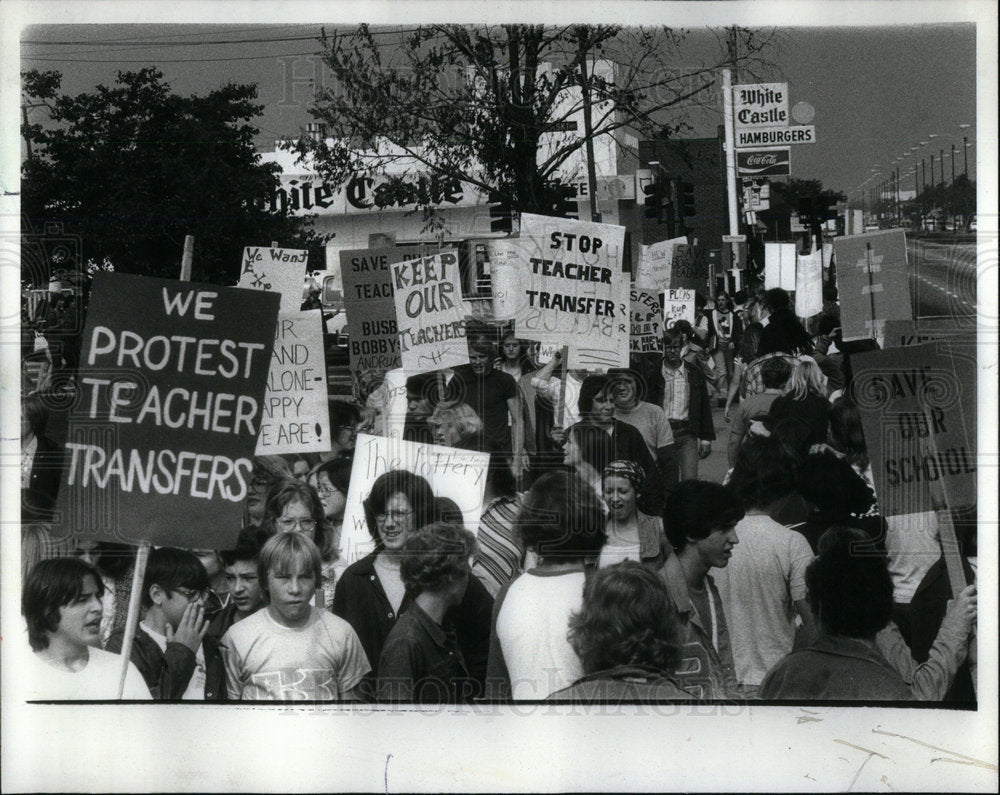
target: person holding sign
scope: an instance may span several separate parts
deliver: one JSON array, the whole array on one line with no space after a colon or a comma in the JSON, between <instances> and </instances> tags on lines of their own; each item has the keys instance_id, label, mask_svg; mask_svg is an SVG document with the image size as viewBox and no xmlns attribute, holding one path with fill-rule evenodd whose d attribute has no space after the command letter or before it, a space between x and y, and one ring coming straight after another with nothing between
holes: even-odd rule
<instances>
[{"instance_id":1,"label":"person holding sign","mask_svg":"<svg viewBox=\"0 0 1000 795\"><path fill-rule=\"evenodd\" d=\"M312 605L313 597L322 577L320 553L315 544L301 533L279 533L268 540L260 552L259 575L269 601L268 606L231 627L220 642L226 669L228 693L231 700L301 701L305 700L336 701L356 700L358 686L371 668L357 635L347 622L327 611Z\"/></svg>"},{"instance_id":2,"label":"person holding sign","mask_svg":"<svg viewBox=\"0 0 1000 795\"><path fill-rule=\"evenodd\" d=\"M27 624L28 638L32 652L28 669L20 683L21 693L26 700L117 700L122 667L121 657L99 647L103 586L98 569L76 558L54 558L40 561L33 567L23 586L21 608ZM150 700L150 692L136 666L127 661L123 698L127 700Z\"/></svg>"}]
</instances>

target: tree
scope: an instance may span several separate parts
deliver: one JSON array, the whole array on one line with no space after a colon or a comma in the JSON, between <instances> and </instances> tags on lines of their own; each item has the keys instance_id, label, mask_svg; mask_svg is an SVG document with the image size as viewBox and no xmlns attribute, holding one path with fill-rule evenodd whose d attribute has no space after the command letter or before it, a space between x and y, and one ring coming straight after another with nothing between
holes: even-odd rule
<instances>
[{"instance_id":1,"label":"tree","mask_svg":"<svg viewBox=\"0 0 1000 795\"><path fill-rule=\"evenodd\" d=\"M671 136L685 126L685 115L694 105L708 105L722 65L731 63L749 71L756 66L772 35L733 29L723 55L715 62L683 71L676 64L684 34L670 29L574 26L555 29L538 26L508 25L500 27L418 26L390 45L364 24L349 34L322 35L323 59L336 85L318 90L310 113L324 124L331 139L316 142L306 135L293 145L303 158L313 157L316 167L327 180L341 184L358 172L384 176L376 204L411 203L426 208L440 201L458 181L471 184L497 201L521 211L549 213L559 204L560 171L593 140L608 134L621 143L626 132L647 137ZM585 105L593 109L589 136L580 122ZM594 69L594 61L614 63L613 73Z\"/></svg>"},{"instance_id":2,"label":"tree","mask_svg":"<svg viewBox=\"0 0 1000 795\"><path fill-rule=\"evenodd\" d=\"M61 235L78 240L79 262L60 264L83 270L88 262L111 262L117 271L167 277L177 277L186 233L195 237L192 279L233 285L238 279L243 246L269 244L273 239L288 247L308 248L323 268L321 240L310 231L310 220L272 213L264 204L277 186L277 165L261 163L252 141L257 129L249 122L260 113L255 86L228 84L203 96L182 96L172 93L161 72L149 67L137 72L120 72L114 85L74 96L59 93L60 73L31 71L23 74L24 96L49 108L47 124L24 124L23 135L31 145L32 156L23 163L23 211L26 217L25 228L39 232L54 222L62 225ZM30 274L33 281L48 281L48 272Z\"/></svg>"}]
</instances>

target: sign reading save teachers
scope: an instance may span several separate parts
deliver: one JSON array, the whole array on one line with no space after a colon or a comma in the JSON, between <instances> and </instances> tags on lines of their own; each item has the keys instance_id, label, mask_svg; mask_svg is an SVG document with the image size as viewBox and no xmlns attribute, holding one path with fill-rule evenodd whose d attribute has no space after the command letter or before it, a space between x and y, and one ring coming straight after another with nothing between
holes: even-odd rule
<instances>
[{"instance_id":1,"label":"sign reading save teachers","mask_svg":"<svg viewBox=\"0 0 1000 795\"><path fill-rule=\"evenodd\" d=\"M79 371L81 391L70 416L64 473L54 533L85 532L97 539L133 543L141 541L184 548L230 548L235 543L251 478L252 464L275 333L279 299L278 293L100 272L95 276L83 340Z\"/></svg>"}]
</instances>

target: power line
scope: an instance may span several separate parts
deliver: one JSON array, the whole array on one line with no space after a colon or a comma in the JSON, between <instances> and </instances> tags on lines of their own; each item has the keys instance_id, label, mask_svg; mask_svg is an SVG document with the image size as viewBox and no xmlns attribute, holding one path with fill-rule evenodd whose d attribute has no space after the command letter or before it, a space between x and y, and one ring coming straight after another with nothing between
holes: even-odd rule
<instances>
[{"instance_id":1,"label":"power line","mask_svg":"<svg viewBox=\"0 0 1000 795\"><path fill-rule=\"evenodd\" d=\"M138 37L132 40L131 46L140 48L151 47L181 47L215 45L268 43L310 40L318 40L319 34L309 36L215 40L185 42L148 40L141 43L142 38ZM21 44L44 46L60 46L67 45L72 46L89 45L98 46L129 43L130 39L63 40L45 41L35 40L24 40ZM409 28L411 29L369 30L371 36L404 35L419 31L422 28ZM341 33L334 32L334 36L346 35Z\"/></svg>"},{"instance_id":2,"label":"power line","mask_svg":"<svg viewBox=\"0 0 1000 795\"><path fill-rule=\"evenodd\" d=\"M144 64L177 63L192 63L259 60L289 57L321 55L321 51L313 51L309 52L273 54L269 55L209 58L193 58L167 59L152 57L144 59L93 59L53 58L24 55L22 59L40 62L65 63L100 63L113 65L118 64Z\"/></svg>"}]
</instances>

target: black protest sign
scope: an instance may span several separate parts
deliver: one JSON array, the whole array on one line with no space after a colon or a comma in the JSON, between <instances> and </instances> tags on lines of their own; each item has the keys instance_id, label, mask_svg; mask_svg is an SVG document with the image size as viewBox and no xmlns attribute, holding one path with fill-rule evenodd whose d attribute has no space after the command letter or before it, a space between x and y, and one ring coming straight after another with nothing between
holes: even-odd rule
<instances>
[{"instance_id":1,"label":"black protest sign","mask_svg":"<svg viewBox=\"0 0 1000 795\"><path fill-rule=\"evenodd\" d=\"M348 323L348 345L350 369L356 380L366 373L381 373L401 366L395 303L393 297L391 265L405 259L402 249L389 247L385 248L340 251L340 259L344 300Z\"/></svg>"},{"instance_id":2,"label":"black protest sign","mask_svg":"<svg viewBox=\"0 0 1000 795\"><path fill-rule=\"evenodd\" d=\"M681 244L675 247L671 269L670 288L684 288L702 291L707 289L709 274L708 261L701 246Z\"/></svg>"},{"instance_id":3,"label":"black protest sign","mask_svg":"<svg viewBox=\"0 0 1000 795\"><path fill-rule=\"evenodd\" d=\"M120 274L98 273L94 280L80 358L80 393L71 413L66 448L67 467L60 493L56 534L85 533L101 540L195 548L230 548L242 524L243 502L248 492L280 297L277 293Z\"/></svg>"},{"instance_id":4,"label":"black protest sign","mask_svg":"<svg viewBox=\"0 0 1000 795\"><path fill-rule=\"evenodd\" d=\"M975 422L976 370L974 358L960 347L944 341L858 354L851 358L854 374L853 395L860 411L877 494L883 515L890 516L928 511L942 507L944 496L952 509L970 507L976 504L976 481L977 471Z\"/></svg>"}]
</instances>

